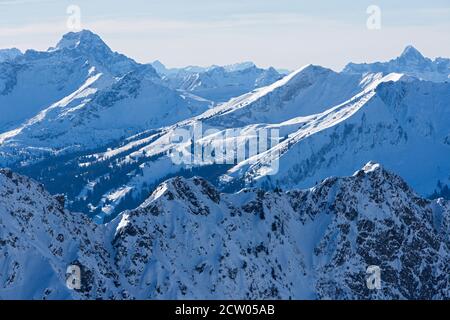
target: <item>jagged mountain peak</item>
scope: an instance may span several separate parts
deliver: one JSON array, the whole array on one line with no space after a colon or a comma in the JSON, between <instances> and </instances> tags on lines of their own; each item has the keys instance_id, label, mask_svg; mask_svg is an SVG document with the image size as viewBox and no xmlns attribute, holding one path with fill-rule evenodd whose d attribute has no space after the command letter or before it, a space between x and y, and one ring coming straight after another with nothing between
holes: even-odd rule
<instances>
[{"instance_id":1,"label":"jagged mountain peak","mask_svg":"<svg viewBox=\"0 0 450 320\"><path fill-rule=\"evenodd\" d=\"M399 189L395 181L396 177L375 163L368 163L356 176L326 179L313 189L285 192L248 189L232 194L221 194L203 178L172 178L161 184L144 204L134 210L126 211L106 226L95 226L85 216L68 212L38 184L9 170L0 170L0 254L8 259L0 259L1 275L0 298L55 299L73 298L94 299L154 299L159 298L244 299L436 299L449 298L447 264L449 253L447 232L449 224L449 206L443 201L429 201ZM78 265L84 278L81 290L69 291L65 285L65 272L68 265ZM382 269L383 290L371 291L366 287L365 270L370 265L377 265ZM43 277L34 277L36 268L45 272ZM23 291L14 290L23 285Z\"/></svg>"},{"instance_id":2,"label":"jagged mountain peak","mask_svg":"<svg viewBox=\"0 0 450 320\"><path fill-rule=\"evenodd\" d=\"M88 30L83 30L78 32L70 32L64 35L54 48L49 48L47 53L59 60L62 56L71 60L76 60L80 58L86 59L88 63L94 66L101 72L110 72L114 74L114 76L121 76L133 69L143 66L133 59L114 51L104 42L100 36ZM148 64L147 69L156 76L157 74L152 66ZM31 52L28 54L31 56L37 55L39 57L41 53Z\"/></svg>"},{"instance_id":3,"label":"jagged mountain peak","mask_svg":"<svg viewBox=\"0 0 450 320\"><path fill-rule=\"evenodd\" d=\"M348 195L350 193L359 193L372 196L374 194L387 198L391 197L395 194L394 198L399 197L402 192L413 198L416 197L415 193L402 178L384 167L380 164L374 161L370 161L351 176L345 177L330 177L325 179L312 188L313 192L324 189L329 190L336 187L335 193Z\"/></svg>"},{"instance_id":4,"label":"jagged mountain peak","mask_svg":"<svg viewBox=\"0 0 450 320\"><path fill-rule=\"evenodd\" d=\"M165 66L160 60L156 60L154 61L150 64L161 67L165 67Z\"/></svg>"},{"instance_id":5,"label":"jagged mountain peak","mask_svg":"<svg viewBox=\"0 0 450 320\"><path fill-rule=\"evenodd\" d=\"M139 208L144 209L156 200L163 198L170 200L180 199L184 201L196 201L196 198L200 195L209 199L209 200L217 203L220 199L220 194L212 184L202 177L195 176L191 178L186 178L179 176L167 180L159 185L151 195Z\"/></svg>"},{"instance_id":6,"label":"jagged mountain peak","mask_svg":"<svg viewBox=\"0 0 450 320\"><path fill-rule=\"evenodd\" d=\"M92 49L102 47L100 48L109 49L106 43L102 40L100 36L88 30L84 30L77 32L70 32L65 34L62 38L57 44L55 48L51 48L50 51L67 49L70 50L79 48L88 49Z\"/></svg>"},{"instance_id":7,"label":"jagged mountain peak","mask_svg":"<svg viewBox=\"0 0 450 320\"><path fill-rule=\"evenodd\" d=\"M277 82L272 85L275 87L281 87L287 84L294 83L298 80L303 81L307 78L311 80L315 80L322 76L333 74L338 74L331 69L318 65L311 64L307 64L290 73L290 74L281 79Z\"/></svg>"},{"instance_id":8,"label":"jagged mountain peak","mask_svg":"<svg viewBox=\"0 0 450 320\"><path fill-rule=\"evenodd\" d=\"M224 66L225 69L230 72L234 71L238 71L256 67L255 63L254 63L250 61L246 61L244 62L236 63Z\"/></svg>"},{"instance_id":9,"label":"jagged mountain peak","mask_svg":"<svg viewBox=\"0 0 450 320\"><path fill-rule=\"evenodd\" d=\"M431 71L433 68L433 61L430 59L422 55L420 51L411 45L407 46L399 57L392 61L401 65L412 66L418 70L427 70Z\"/></svg>"},{"instance_id":10,"label":"jagged mountain peak","mask_svg":"<svg viewBox=\"0 0 450 320\"><path fill-rule=\"evenodd\" d=\"M308 64L298 69L287 76L288 79L294 79L298 76L310 75L314 75L327 74L336 73L336 72L328 68L318 65L310 64Z\"/></svg>"},{"instance_id":11,"label":"jagged mountain peak","mask_svg":"<svg viewBox=\"0 0 450 320\"><path fill-rule=\"evenodd\" d=\"M155 61L149 64L150 65L155 69L157 73L161 75L165 75L166 74L168 70L164 64L159 60L155 60Z\"/></svg>"},{"instance_id":12,"label":"jagged mountain peak","mask_svg":"<svg viewBox=\"0 0 450 320\"><path fill-rule=\"evenodd\" d=\"M426 80L436 82L443 82L448 81L450 71L448 67L450 63L448 59L437 59L433 60L425 56L412 45L408 45L403 51L400 56L385 62L361 63L349 63L343 70L344 73L355 73L359 74L376 73L381 73L386 74L395 72L405 74L422 80Z\"/></svg>"},{"instance_id":13,"label":"jagged mountain peak","mask_svg":"<svg viewBox=\"0 0 450 320\"><path fill-rule=\"evenodd\" d=\"M233 99L205 113L202 117L209 119L216 125L229 125L232 123L248 124L251 122L270 123L274 121L285 121L299 116L308 115L321 112L332 105L345 101L344 95L350 97L354 95L357 90L360 79L352 76L340 75L330 69L316 65L308 64L285 76L267 86L263 87L241 96ZM342 89L340 90L334 90L328 94L323 94L324 90L329 90L330 86L326 84L331 82ZM314 96L320 91L320 96L309 102L309 96ZM268 104L273 104L278 103L277 108L268 108ZM302 103L307 99L309 103ZM355 86L349 84L351 81ZM216 115L212 119L211 115ZM268 69L267 73L272 72ZM336 95L339 91L339 97Z\"/></svg>"},{"instance_id":14,"label":"jagged mountain peak","mask_svg":"<svg viewBox=\"0 0 450 320\"><path fill-rule=\"evenodd\" d=\"M147 267L158 261L170 261L166 266L173 282L182 282L181 295L192 297L219 297L278 298L290 296L297 298L317 297L323 299L337 298L368 299L441 298L447 296L448 276L441 276L448 253L444 234L448 221L448 209L445 203L433 202L416 196L400 178L374 162L369 162L354 176L328 178L311 189L287 192L246 189L234 194L220 193L202 178L173 178L160 185L143 206L125 213L111 224L116 230L113 243L120 259L118 266L122 273L128 271L131 265L129 281L137 286L142 277L151 277ZM370 265L378 265L383 271L383 291L369 291L365 283L365 270ZM439 272L430 277L427 265L422 263L423 259L430 261ZM168 298L173 293L169 287L162 287L157 296ZM221 252L219 262L209 252ZM213 275L209 281L200 281L204 275ZM257 289L252 289L255 278L260 280ZM188 283L182 281L188 275L195 280ZM215 281L217 272L224 275L219 282ZM296 291L296 286L303 286L304 291ZM280 266L280 261L289 261L286 265ZM272 274L267 279L263 274Z\"/></svg>"},{"instance_id":15,"label":"jagged mountain peak","mask_svg":"<svg viewBox=\"0 0 450 320\"><path fill-rule=\"evenodd\" d=\"M302 191L292 190L281 193L277 191L279 195L283 194L289 197L301 192L310 192L322 195L325 189L327 193L333 188L335 196L339 194L346 195L350 193L359 193L371 196L374 194L382 195L387 198L394 194L398 195L404 193L413 198L417 198L414 192L401 177L384 168L380 163L370 161L351 176L343 177L329 177L318 183L313 187ZM139 208L146 210L153 207L155 202L176 201L189 202L194 205L190 207L195 212L200 203L219 203L224 195L226 199L226 193L222 193L206 179L196 176L189 178L178 176L167 180L160 184ZM246 194L251 193L262 195L272 193L260 188L243 188L240 193Z\"/></svg>"},{"instance_id":16,"label":"jagged mountain peak","mask_svg":"<svg viewBox=\"0 0 450 320\"><path fill-rule=\"evenodd\" d=\"M408 59L422 60L426 58L421 54L421 52L411 45L407 45L409 46L406 46L400 57L407 59Z\"/></svg>"},{"instance_id":17,"label":"jagged mountain peak","mask_svg":"<svg viewBox=\"0 0 450 320\"><path fill-rule=\"evenodd\" d=\"M6 49L0 49L0 63L5 61L9 61L14 59L17 57L21 56L23 54L20 49L14 48L8 48Z\"/></svg>"}]
</instances>

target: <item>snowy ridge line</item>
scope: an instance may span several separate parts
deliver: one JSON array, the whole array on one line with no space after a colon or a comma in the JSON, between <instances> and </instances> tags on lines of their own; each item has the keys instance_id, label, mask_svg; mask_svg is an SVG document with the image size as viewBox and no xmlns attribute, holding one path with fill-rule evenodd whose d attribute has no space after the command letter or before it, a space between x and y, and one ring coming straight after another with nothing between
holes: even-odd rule
<instances>
[{"instance_id":1,"label":"snowy ridge line","mask_svg":"<svg viewBox=\"0 0 450 320\"><path fill-rule=\"evenodd\" d=\"M450 297L448 263L450 256L450 204L442 199L432 201L419 197L401 178L373 162L366 165L352 176L339 178L329 177L310 189L266 192L259 189L245 189L237 193L220 193L204 179L197 177L189 179L177 177L164 181L137 209L125 211L107 225L95 225L84 215L64 211L62 198L50 196L37 182L7 170L0 169L0 235L1 299L298 299L446 299ZM371 290L366 283L367 266L380 266L382 285L380 290ZM72 291L66 285L67 266L75 266L81 269L81 287ZM35 270L41 270L42 277L35 277Z\"/></svg>"}]
</instances>

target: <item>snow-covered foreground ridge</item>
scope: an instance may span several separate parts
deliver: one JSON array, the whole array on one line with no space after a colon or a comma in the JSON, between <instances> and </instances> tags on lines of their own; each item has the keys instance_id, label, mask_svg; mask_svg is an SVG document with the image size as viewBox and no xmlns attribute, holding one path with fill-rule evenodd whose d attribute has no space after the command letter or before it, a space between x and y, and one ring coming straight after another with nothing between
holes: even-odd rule
<instances>
[{"instance_id":1,"label":"snow-covered foreground ridge","mask_svg":"<svg viewBox=\"0 0 450 320\"><path fill-rule=\"evenodd\" d=\"M310 65L299 70L272 85L234 99L193 118L161 130L132 137L116 148L74 159L79 165L76 172L85 177L95 168L108 166L114 169L115 177L121 176L121 185L114 185L100 176L93 176L88 180L94 183L93 190L107 190L99 200L90 198L89 194L81 193L80 200L92 204L92 212L114 216L118 212L115 208L127 198L141 199L149 190L145 188L157 184L172 175L180 175L190 169L188 165L176 164L168 154L191 150L189 143L182 145L173 142L179 130L192 130L195 124L201 123L205 131L211 128L219 132L209 135L205 134L199 142L205 147L218 146L230 130L239 129L240 135L228 141L230 145L241 145L258 130L278 130L282 141L267 151L228 167L217 168L211 173L205 164L196 169L200 174L223 189L236 191L243 187L256 186L269 190L278 187L285 189L306 188L329 176L350 174L371 159L384 163L386 167L404 177L409 184L423 196L430 196L440 185L450 185L450 84L418 80L398 73L363 75L340 73L324 68ZM274 172L272 163L279 163Z\"/></svg>"},{"instance_id":2,"label":"snow-covered foreground ridge","mask_svg":"<svg viewBox=\"0 0 450 320\"><path fill-rule=\"evenodd\" d=\"M430 201L417 196L401 178L387 171L377 164L370 163L350 177L328 178L307 191L267 192L256 189L246 189L234 194L220 193L202 178L174 178L162 183L144 203L135 210L125 211L107 225L95 225L83 215L64 211L62 200L49 195L37 182L4 169L0 170L0 298L42 299L151 298L298 299L450 299L450 204L445 200ZM67 288L65 273L68 265L78 265L82 271L82 285L80 290L72 291ZM380 266L382 289L370 291L366 284L366 268L371 265Z\"/></svg>"}]
</instances>

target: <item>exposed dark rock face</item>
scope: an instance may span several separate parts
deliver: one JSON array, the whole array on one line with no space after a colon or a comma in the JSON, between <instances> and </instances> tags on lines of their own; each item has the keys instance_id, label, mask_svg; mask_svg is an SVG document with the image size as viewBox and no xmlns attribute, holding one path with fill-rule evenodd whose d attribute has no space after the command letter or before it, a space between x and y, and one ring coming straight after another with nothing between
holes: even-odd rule
<instances>
[{"instance_id":1,"label":"exposed dark rock face","mask_svg":"<svg viewBox=\"0 0 450 320\"><path fill-rule=\"evenodd\" d=\"M248 189L235 194L221 194L205 180L196 177L192 179L174 178L160 185L140 207L123 213L108 225L96 226L83 216L65 211L62 203L48 194L36 182L6 170L0 170L0 298L75 298L86 299L103 298L129 299L134 298L315 299L450 299L450 204L442 199L431 201L418 197L400 178L372 162L350 177L326 179L312 189L282 193ZM78 265L82 271L82 287L76 291L65 288L65 272L68 265ZM381 290L368 289L366 269L370 266L378 266L381 271ZM43 276L37 280L32 275L37 269ZM24 287L30 280L33 285Z\"/></svg>"}]
</instances>

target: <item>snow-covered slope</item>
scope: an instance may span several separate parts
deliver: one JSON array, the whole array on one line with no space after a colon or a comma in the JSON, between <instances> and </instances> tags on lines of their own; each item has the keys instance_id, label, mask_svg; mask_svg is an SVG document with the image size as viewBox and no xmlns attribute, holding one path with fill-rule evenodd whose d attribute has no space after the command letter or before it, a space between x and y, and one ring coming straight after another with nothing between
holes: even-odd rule
<instances>
[{"instance_id":1,"label":"snow-covered slope","mask_svg":"<svg viewBox=\"0 0 450 320\"><path fill-rule=\"evenodd\" d=\"M345 101L363 90L371 84L374 85L382 79L380 74L372 74L364 77L359 75L352 75L337 73L329 69L313 65L307 65L294 72L277 82L241 96L208 111L199 117L199 120L211 122L211 125L229 127L261 123L282 122L296 117L316 114Z\"/></svg>"},{"instance_id":2,"label":"snow-covered slope","mask_svg":"<svg viewBox=\"0 0 450 320\"><path fill-rule=\"evenodd\" d=\"M450 295L450 240L450 205L444 200L431 201L418 197L401 178L386 171L378 164L370 163L350 177L326 179L312 189L288 192L247 189L235 194L221 194L205 180L198 178L189 179L175 178L162 183L141 206L134 210L124 212L107 226L95 226L81 216L65 212L60 204L34 182L5 170L0 171L0 253L1 273L0 298L130 298L263 299L448 299ZM75 262L82 267L83 290L71 291L65 288L64 270ZM366 268L375 264L381 268L381 290L369 290L366 285Z\"/></svg>"},{"instance_id":3,"label":"snow-covered slope","mask_svg":"<svg viewBox=\"0 0 450 320\"><path fill-rule=\"evenodd\" d=\"M88 31L65 35L55 48L51 48L46 52L27 51L24 56L13 63L0 64L7 71L3 76L5 80L4 95L0 95L0 106L2 113L0 124L11 129L0 134L0 148L4 155L3 163L14 162L18 153L27 157L34 158L62 151L66 152L96 148L107 144L122 137L131 135L139 131L166 126L200 113L210 107L208 102L181 94L165 86L153 68L147 65L141 65L122 55L112 52L98 36Z\"/></svg>"},{"instance_id":4,"label":"snow-covered slope","mask_svg":"<svg viewBox=\"0 0 450 320\"><path fill-rule=\"evenodd\" d=\"M199 116L160 131L133 137L119 147L75 160L70 170L76 170L78 176L87 178L87 171L92 172L93 167L111 167L116 178L120 176L120 185L114 185L115 179L104 179L105 170L99 170L100 174L96 176L89 175L88 181L81 182L84 186L79 189L75 201L89 206L91 213L114 216L119 208L127 202L139 201L158 183L170 176L178 174L188 175L189 164L175 164L168 153L181 149L190 150L187 145L172 143L178 129L192 130L195 124L201 122L205 130L213 128L216 132L203 135L202 144L204 146L221 144L222 139L216 139L226 135L229 129L240 129L240 134L231 142L243 145L259 129L278 129L286 144L291 145L301 131L306 136L313 133L318 134L327 128L332 127L352 116L374 92L376 86L385 81L398 80L402 75L394 74L381 78L381 75L360 76L336 73L328 69L314 66L307 66L277 82L272 85L232 100L220 106L211 109ZM210 162L201 163L198 173L214 181L218 175L228 173L227 183L222 184L222 188L236 190L257 180L263 185L260 171L258 176L250 176L247 172L251 167L244 161L233 168L222 166L209 172ZM288 168L294 167L298 163L294 160L284 166ZM103 196L92 198L91 193L97 194L102 189ZM26 172L33 175L33 171L41 169L37 168ZM93 188L87 186L95 180ZM349 172L357 169L360 164ZM318 179L309 184L315 183Z\"/></svg>"},{"instance_id":5,"label":"snow-covered slope","mask_svg":"<svg viewBox=\"0 0 450 320\"><path fill-rule=\"evenodd\" d=\"M423 196L448 194L450 170L449 124L450 86L447 82L422 81L401 73L365 73L337 72L318 66L308 65L272 84L255 90L210 109L198 116L169 125L177 117L172 104L164 104L170 112L161 122L149 125L148 129L88 152L75 147L77 139L87 145L98 145L104 137L125 135L127 131L108 128L109 122L100 119L113 119L112 115L119 114L126 125L134 121L129 114L121 114L116 107L109 108L97 107L98 99L94 97L86 106L92 106L102 118L90 119L84 108L78 108L78 103L55 108L68 111L62 114L56 113L58 121L33 124L10 137L3 135L4 143L0 160L10 159L15 169L40 181L53 193L65 192L68 196L70 208L109 220L121 211L138 206L159 183L175 175L191 176L195 174L203 176L223 190L234 191L246 186L257 186L268 189L278 186L285 188L306 188L331 175L349 175L371 159L382 162L389 169L402 175L411 186ZM177 129L193 130L195 124L200 122L205 132L201 144L206 147L218 146L229 131L239 129L239 135L228 139L229 143L242 146L255 134L255 130L279 130L281 140L279 145L255 157L229 165L218 165L207 161L193 166L189 164L175 164L168 154L183 149L190 151L190 142L183 145L174 143ZM45 153L49 145L59 146L60 155L50 157L39 163L27 163L30 154ZM132 100L124 98L124 104L133 101L139 111L139 98ZM279 162L278 171L271 170L272 164ZM66 140L72 144L72 149L65 149ZM59 135L66 126L70 127L66 134ZM25 147L24 141L32 141L31 147ZM158 124L170 126L157 129ZM142 123L148 125L143 116Z\"/></svg>"},{"instance_id":6,"label":"snow-covered slope","mask_svg":"<svg viewBox=\"0 0 450 320\"><path fill-rule=\"evenodd\" d=\"M450 165L447 160L450 156L449 137L450 131L450 84L426 82L416 80L382 83L374 90L350 100L346 103L302 121L295 133L291 133L274 149L247 163L241 163L230 171L231 176L244 177L247 183L255 182L260 185L290 187L305 187L330 175L344 175L354 170L371 158L384 163L386 167L403 176L414 189L424 195L430 195L437 186L439 181L445 185L449 184ZM274 158L279 159L279 170L273 176L269 176L266 167Z\"/></svg>"},{"instance_id":7,"label":"snow-covered slope","mask_svg":"<svg viewBox=\"0 0 450 320\"><path fill-rule=\"evenodd\" d=\"M197 118L206 128L218 128L225 133L227 128L243 128L243 132L253 129L279 129L282 140L278 146L229 170L226 180L228 184L231 177L240 184L255 184L268 187L306 187L332 174L344 175L353 171L371 158L381 161L389 168L399 173L422 194L430 195L440 182L447 185L449 181L450 166L447 160L450 156L449 140L450 98L450 84L425 82L394 74L373 81L364 88L347 84L360 81L350 76L349 82L343 81L346 76L337 76L333 83L320 78L321 72L314 73L316 89L313 85L301 90L306 69L298 73L298 78L294 73L270 87L264 88L257 93L244 96L229 103L210 110ZM161 139L154 142L144 149L147 153L152 151L161 152L165 143ZM267 168L275 159L280 161L279 170L275 172L268 172ZM203 145L213 144L217 134L203 138ZM284 92L295 93L298 97L288 95L291 100L284 98ZM347 97L343 93L345 88L348 92Z\"/></svg>"},{"instance_id":8,"label":"snow-covered slope","mask_svg":"<svg viewBox=\"0 0 450 320\"><path fill-rule=\"evenodd\" d=\"M361 74L368 73L376 73L380 72L386 74L394 72L399 72L408 75L416 77L420 79L438 82L450 81L450 59L444 58L437 58L432 60L423 56L417 49L412 46L407 46L400 56L387 62L366 63L360 64L350 63L344 68L344 72Z\"/></svg>"},{"instance_id":9,"label":"snow-covered slope","mask_svg":"<svg viewBox=\"0 0 450 320\"><path fill-rule=\"evenodd\" d=\"M401 174L422 196L429 196L443 186L449 185L449 118L450 88L448 83L433 83L394 73L384 76L380 73L364 75L341 73L315 66L307 66L273 84L237 98L207 111L201 115L170 127L142 132L95 154L87 153L77 154L69 158L53 159L34 166L18 168L21 172L40 179L53 192L67 192L71 201L71 207L109 220L123 210L139 205L158 183L174 175L191 176L195 174L201 175L225 190L237 190L246 186L258 186L268 189L277 187L288 188L306 188L331 175L349 175L371 159L385 163L386 167ZM205 133L200 143L205 147L220 146L223 137L232 129L239 129L239 135L228 139L230 144L243 145L255 134L255 130L279 130L280 144L259 155L231 165L217 165L206 161L192 167L190 164L175 164L169 154L179 150L190 151L189 143L182 145L173 142L178 128L193 130L194 125L201 122ZM69 184L63 179L69 171L72 178ZM209 128L217 131L206 133ZM278 162L280 166L271 166Z\"/></svg>"},{"instance_id":10,"label":"snow-covered slope","mask_svg":"<svg viewBox=\"0 0 450 320\"><path fill-rule=\"evenodd\" d=\"M65 152L91 149L105 145L110 142L146 129L157 128L175 123L207 109L209 104L183 96L149 78L145 68L128 73L123 77L110 83L101 73L94 73L80 88L70 95L45 109L19 127L0 135L1 151L5 152L12 151L2 160L6 162L16 160L14 152L20 152L23 156L27 155L32 159L42 156L50 156L61 151Z\"/></svg>"},{"instance_id":11,"label":"snow-covered slope","mask_svg":"<svg viewBox=\"0 0 450 320\"><path fill-rule=\"evenodd\" d=\"M138 64L131 59L114 52L96 35L89 31L83 31L76 33L65 34L56 47L44 52L29 50L23 55L12 61L0 63L0 107L2 114L0 121L0 132L14 128L46 108L73 93L87 82L94 70L98 73L102 73L106 77L121 77L138 67ZM156 73L153 69L153 75L157 77Z\"/></svg>"},{"instance_id":12,"label":"snow-covered slope","mask_svg":"<svg viewBox=\"0 0 450 320\"><path fill-rule=\"evenodd\" d=\"M114 287L112 278L108 278L111 273L112 263L104 245L104 231L101 226L97 227L82 213L70 213L64 209L64 197L60 196L56 198L47 193L41 185L32 180L14 173L9 170L0 169L0 299L65 299L86 297L90 294L96 294L96 290L103 289L98 294L102 293L106 298L110 293L109 287ZM85 278L80 292L70 291L66 285L66 270L69 265L86 266L85 273Z\"/></svg>"}]
</instances>

